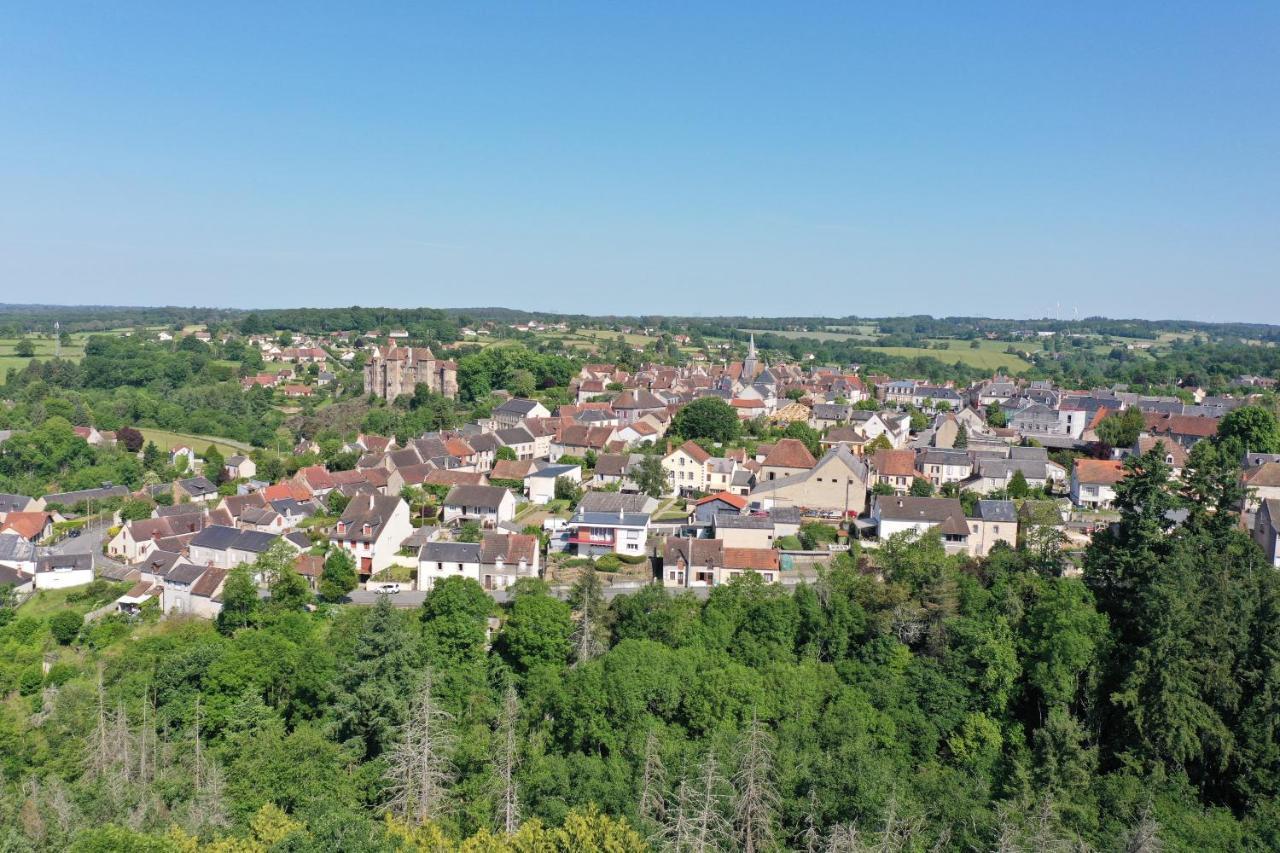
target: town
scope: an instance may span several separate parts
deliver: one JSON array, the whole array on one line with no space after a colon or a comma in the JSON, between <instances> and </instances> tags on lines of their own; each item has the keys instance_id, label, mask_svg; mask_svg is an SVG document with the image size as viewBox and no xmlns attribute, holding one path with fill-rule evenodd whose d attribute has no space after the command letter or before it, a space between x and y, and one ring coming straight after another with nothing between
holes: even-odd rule
<instances>
[{"instance_id":1,"label":"town","mask_svg":"<svg viewBox=\"0 0 1280 853\"><path fill-rule=\"evenodd\" d=\"M569 334L565 322L462 327L445 350L435 334L388 328L321 334L260 331L253 315L238 330L160 329L116 339L132 348L195 353L214 349L239 358L243 393L272 395L281 411L323 396L330 411L349 398L425 411L445 406L445 422L420 431L317 428L325 409L298 420L287 452L170 441L163 451L131 425L96 424L80 410L64 422L69 440L134 456L146 468L145 482L0 496L0 580L17 603L35 592L111 582L121 594L93 614L219 617L231 574L245 571L264 597L277 579L263 567L284 557L319 600L370 602L375 594L412 607L442 578L469 577L500 600L524 578L540 578L564 594L586 569L599 573L610 595L647 585L706 591L748 573L769 584L813 583L824 565L841 555L874 573L876 550L895 538L938 535L946 552L984 559L998 546L1051 548L1062 573L1079 573L1078 557L1094 533L1119 519L1112 506L1131 462L1155 453L1176 480L1200 441L1219 439L1226 423L1248 495L1237 511L1270 564L1280 567L1280 458L1274 446L1251 446L1246 425L1273 417L1275 378L1249 375L1232 378L1232 394L1180 386L1177 395L1132 392L1126 385L1077 389L996 370L984 379L941 381L760 350L750 330L742 342L689 347L691 335L640 329L590 331L590 350L556 355L559 378L512 368L505 386L471 392L471 420L459 398L459 363L431 349L518 360L533 354L522 344L493 339L500 335ZM28 436L21 429L4 430L0 466ZM597 360L611 347L625 350L623 361ZM367 422L389 411L370 407ZM52 417L35 429L56 429Z\"/></svg>"}]
</instances>

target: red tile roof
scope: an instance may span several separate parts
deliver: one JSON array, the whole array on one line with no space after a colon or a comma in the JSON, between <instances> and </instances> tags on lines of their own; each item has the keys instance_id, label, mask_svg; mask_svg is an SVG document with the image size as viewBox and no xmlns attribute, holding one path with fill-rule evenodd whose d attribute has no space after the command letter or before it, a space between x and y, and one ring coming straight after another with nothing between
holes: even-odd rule
<instances>
[{"instance_id":1,"label":"red tile roof","mask_svg":"<svg viewBox=\"0 0 1280 853\"><path fill-rule=\"evenodd\" d=\"M781 438L773 447L763 461L764 466L807 469L813 468L816 464L816 460L802 441L792 438Z\"/></svg>"},{"instance_id":2,"label":"red tile roof","mask_svg":"<svg viewBox=\"0 0 1280 853\"><path fill-rule=\"evenodd\" d=\"M1119 482L1127 475L1122 462L1113 460L1077 459L1075 465L1075 476L1080 483L1113 485Z\"/></svg>"},{"instance_id":3,"label":"red tile roof","mask_svg":"<svg viewBox=\"0 0 1280 853\"><path fill-rule=\"evenodd\" d=\"M700 506L713 501L721 501L741 510L747 506L748 501L745 497L725 491L709 495L696 501L696 505Z\"/></svg>"}]
</instances>

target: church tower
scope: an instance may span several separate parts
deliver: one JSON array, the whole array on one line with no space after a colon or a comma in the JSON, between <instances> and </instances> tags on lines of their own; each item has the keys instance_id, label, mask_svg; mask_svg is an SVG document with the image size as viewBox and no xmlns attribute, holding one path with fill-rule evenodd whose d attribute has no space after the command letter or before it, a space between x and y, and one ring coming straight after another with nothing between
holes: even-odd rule
<instances>
[{"instance_id":1,"label":"church tower","mask_svg":"<svg viewBox=\"0 0 1280 853\"><path fill-rule=\"evenodd\" d=\"M752 333L749 340L749 346L747 355L743 362L742 371L740 381L745 384L749 384L756 374L758 365L757 360L757 354L754 339L754 334Z\"/></svg>"}]
</instances>

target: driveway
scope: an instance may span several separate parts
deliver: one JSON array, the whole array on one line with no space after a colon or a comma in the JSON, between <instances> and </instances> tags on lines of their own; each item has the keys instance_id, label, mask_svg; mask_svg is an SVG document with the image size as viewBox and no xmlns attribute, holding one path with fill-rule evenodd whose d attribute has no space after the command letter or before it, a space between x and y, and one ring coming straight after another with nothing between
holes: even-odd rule
<instances>
[{"instance_id":1,"label":"driveway","mask_svg":"<svg viewBox=\"0 0 1280 853\"><path fill-rule=\"evenodd\" d=\"M48 549L49 553L62 555L75 554L92 554L95 569L99 571L104 568L111 567L116 567L123 565L102 555L103 544L106 539L109 528L109 524L99 524L94 526L83 529L80 535L75 537L68 536Z\"/></svg>"}]
</instances>

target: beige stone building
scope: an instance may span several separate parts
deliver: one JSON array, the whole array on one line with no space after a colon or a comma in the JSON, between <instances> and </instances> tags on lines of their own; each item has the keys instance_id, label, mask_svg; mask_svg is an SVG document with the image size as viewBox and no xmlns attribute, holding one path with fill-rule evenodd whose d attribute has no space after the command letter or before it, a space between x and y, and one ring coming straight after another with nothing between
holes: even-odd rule
<instances>
[{"instance_id":1,"label":"beige stone building","mask_svg":"<svg viewBox=\"0 0 1280 853\"><path fill-rule=\"evenodd\" d=\"M425 384L432 391L451 398L457 396L457 364L451 361L437 359L429 348L391 347L376 353L364 367L364 393L392 400L404 394L412 394L417 384Z\"/></svg>"}]
</instances>

